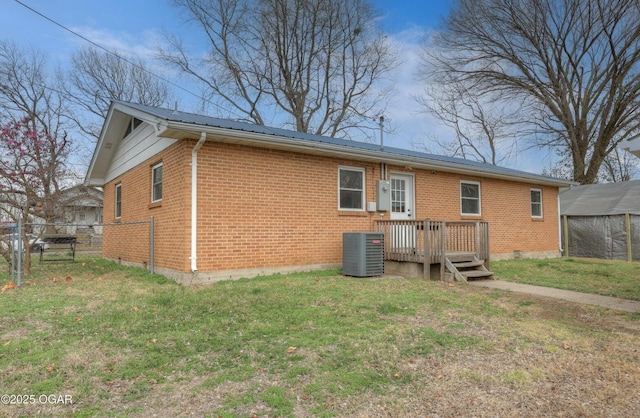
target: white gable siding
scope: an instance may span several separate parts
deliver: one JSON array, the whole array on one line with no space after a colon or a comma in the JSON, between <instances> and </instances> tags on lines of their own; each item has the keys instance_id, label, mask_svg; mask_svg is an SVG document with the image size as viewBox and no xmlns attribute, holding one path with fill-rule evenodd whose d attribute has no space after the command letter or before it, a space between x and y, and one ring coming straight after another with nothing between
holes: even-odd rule
<instances>
[{"instance_id":1,"label":"white gable siding","mask_svg":"<svg viewBox=\"0 0 640 418\"><path fill-rule=\"evenodd\" d=\"M625 150L639 158L640 158L640 138L635 138L637 139L630 140L623 144L623 146Z\"/></svg>"},{"instance_id":2,"label":"white gable siding","mask_svg":"<svg viewBox=\"0 0 640 418\"><path fill-rule=\"evenodd\" d=\"M122 174L156 155L179 140L173 139L156 137L154 128L150 125L145 123L124 139L119 142L118 146L105 178L105 182L109 182Z\"/></svg>"}]
</instances>

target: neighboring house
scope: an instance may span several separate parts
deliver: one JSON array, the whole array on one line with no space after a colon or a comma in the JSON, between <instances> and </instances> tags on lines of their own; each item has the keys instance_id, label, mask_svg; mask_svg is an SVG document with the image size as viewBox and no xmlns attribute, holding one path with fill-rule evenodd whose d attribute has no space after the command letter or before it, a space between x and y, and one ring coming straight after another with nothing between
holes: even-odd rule
<instances>
[{"instance_id":1,"label":"neighboring house","mask_svg":"<svg viewBox=\"0 0 640 418\"><path fill-rule=\"evenodd\" d=\"M622 182L575 186L561 191L560 197L563 226L563 242L564 254L568 256L640 261L640 180Z\"/></svg>"},{"instance_id":2,"label":"neighboring house","mask_svg":"<svg viewBox=\"0 0 640 418\"><path fill-rule=\"evenodd\" d=\"M103 255L108 258L141 265L149 264L149 230L128 228L131 223L154 219L154 265L156 271L183 282L199 282L280 272L337 267L342 265L342 241L344 232L378 230L382 220L397 222L402 228L391 226L396 236L385 238L386 244L395 241L399 230L405 243L411 238L416 246L415 231L428 230L426 238L445 229L419 223L426 219L466 222L470 225L489 224L492 258L507 258L515 256L559 257L558 191L571 182L475 162L366 143L330 138L123 102L113 102L109 110L86 177L86 184L104 188L104 223L122 224L123 228L104 228Z\"/></svg>"},{"instance_id":3,"label":"neighboring house","mask_svg":"<svg viewBox=\"0 0 640 418\"><path fill-rule=\"evenodd\" d=\"M59 207L59 215L55 222L66 226L67 233L75 234L77 229L86 229L91 228L95 234L101 234L101 225L103 222L103 215L102 211L103 201L103 192L95 187L91 187L80 184L61 191L58 207Z\"/></svg>"},{"instance_id":4,"label":"neighboring house","mask_svg":"<svg viewBox=\"0 0 640 418\"><path fill-rule=\"evenodd\" d=\"M623 144L623 148L628 152L634 155L639 158L640 158L640 138L636 138L626 142Z\"/></svg>"},{"instance_id":5,"label":"neighboring house","mask_svg":"<svg viewBox=\"0 0 640 418\"><path fill-rule=\"evenodd\" d=\"M7 220L0 222L0 234L14 233L17 228L16 220L20 218L21 211L19 207L12 207L4 203L4 207L0 209ZM28 219L25 225L27 232L39 234L46 229L46 220L37 214L42 208L40 204L36 202L36 205L32 207L34 213L29 214Z\"/></svg>"}]
</instances>

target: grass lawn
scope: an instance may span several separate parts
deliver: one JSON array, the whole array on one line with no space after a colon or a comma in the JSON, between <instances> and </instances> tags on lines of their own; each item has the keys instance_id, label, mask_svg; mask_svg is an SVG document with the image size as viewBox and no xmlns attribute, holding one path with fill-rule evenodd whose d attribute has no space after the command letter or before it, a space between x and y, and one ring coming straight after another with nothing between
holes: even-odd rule
<instances>
[{"instance_id":1,"label":"grass lawn","mask_svg":"<svg viewBox=\"0 0 640 418\"><path fill-rule=\"evenodd\" d=\"M512 260L495 262L491 263L491 269L499 279L520 283L538 285L634 300L640 300L640 263L595 259L569 258L560 258L556 259L534 260Z\"/></svg>"},{"instance_id":2,"label":"grass lawn","mask_svg":"<svg viewBox=\"0 0 640 418\"><path fill-rule=\"evenodd\" d=\"M153 416L269 417L278 416L352 416L356 417L443 416L509 417L514 416L640 416L640 316L601 308L457 284L393 278L358 279L341 277L338 271L269 276L249 280L227 281L205 286L184 287L140 269L123 267L96 257L78 256L76 263L35 264L25 286L0 293L0 393L14 395L10 400L26 399L26 405L0 404L0 416L142 417ZM7 281L6 264L0 272L0 286Z\"/></svg>"}]
</instances>

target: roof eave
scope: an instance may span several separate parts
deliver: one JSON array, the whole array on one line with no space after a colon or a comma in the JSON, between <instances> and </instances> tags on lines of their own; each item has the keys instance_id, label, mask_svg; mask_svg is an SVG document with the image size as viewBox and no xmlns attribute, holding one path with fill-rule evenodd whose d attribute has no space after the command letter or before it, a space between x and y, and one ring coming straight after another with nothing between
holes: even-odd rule
<instances>
[{"instance_id":1,"label":"roof eave","mask_svg":"<svg viewBox=\"0 0 640 418\"><path fill-rule=\"evenodd\" d=\"M158 133L167 126L165 121L145 112L142 112L121 102L113 101L110 106L99 136L94 152L83 183L86 186L101 187L105 184L106 172L106 158L110 161L122 138L114 137L115 131L119 131L117 126L114 127L116 116L117 111L128 117L134 117L152 125ZM102 167L97 167L98 162L102 162Z\"/></svg>"},{"instance_id":2,"label":"roof eave","mask_svg":"<svg viewBox=\"0 0 640 418\"><path fill-rule=\"evenodd\" d=\"M356 157L361 160L372 162L380 162L407 167L448 172L472 176L485 177L509 181L517 181L556 187L565 187L577 185L577 182L561 179L549 178L545 176L520 174L516 171L507 173L500 172L489 169L415 157L398 155L380 150L369 150L346 146L285 137L282 136L222 128L210 126L201 126L183 122L169 121L159 133L159 136L175 138L178 136L182 139L205 132L209 138L223 142L236 143L261 147L294 150L308 153L342 157L352 159ZM185 133L180 136L179 132Z\"/></svg>"},{"instance_id":3,"label":"roof eave","mask_svg":"<svg viewBox=\"0 0 640 418\"><path fill-rule=\"evenodd\" d=\"M114 109L114 103L112 102L109 109L101 130L101 132L93 152L92 158L86 173L83 183L86 186L92 186L103 185L97 183L97 179L93 177L94 172L96 167L96 163L100 155L104 148L104 140L106 129L110 121L111 121Z\"/></svg>"}]
</instances>

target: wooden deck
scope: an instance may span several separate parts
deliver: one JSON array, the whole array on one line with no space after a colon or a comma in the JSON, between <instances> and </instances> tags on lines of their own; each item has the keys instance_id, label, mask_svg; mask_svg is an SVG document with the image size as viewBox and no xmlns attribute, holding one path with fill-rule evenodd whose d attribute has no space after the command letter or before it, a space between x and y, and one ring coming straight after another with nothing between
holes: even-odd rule
<instances>
[{"instance_id":1,"label":"wooden deck","mask_svg":"<svg viewBox=\"0 0 640 418\"><path fill-rule=\"evenodd\" d=\"M447 269L447 264L470 262L474 259L482 261L484 270L488 272L490 265L489 228L488 223L483 221L445 221L423 220L387 221L375 221L377 231L385 234L385 245L384 254L385 260L404 262L423 263L423 276L430 279L431 264L440 264L440 277L443 278ZM477 275L473 272L470 276Z\"/></svg>"}]
</instances>

